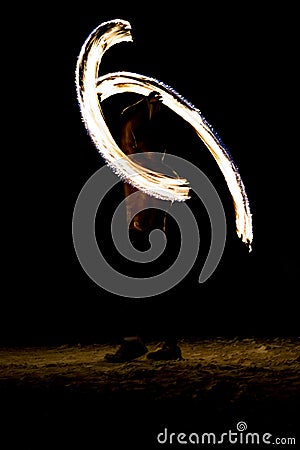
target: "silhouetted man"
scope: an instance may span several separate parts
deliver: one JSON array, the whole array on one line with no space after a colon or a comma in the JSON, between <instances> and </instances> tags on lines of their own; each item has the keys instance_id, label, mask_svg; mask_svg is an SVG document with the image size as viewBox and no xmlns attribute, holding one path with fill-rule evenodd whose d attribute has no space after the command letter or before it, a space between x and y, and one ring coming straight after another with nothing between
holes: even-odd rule
<instances>
[{"instance_id":1,"label":"silhouetted man","mask_svg":"<svg viewBox=\"0 0 300 450\"><path fill-rule=\"evenodd\" d=\"M162 99L158 92L152 91L149 95L124 109L121 114L121 128L120 145L126 155L151 152L152 153L143 155L143 161L149 169L161 172L162 162L162 155L166 150L164 140L161 133L162 127L159 119ZM167 234L168 230L166 224L166 212L156 207L159 199L141 192L137 199L130 195L138 190L128 183L124 183L124 191L126 202L127 225L129 226L129 235L133 244L137 249L144 250L149 246L149 233L155 229L160 229ZM106 354L106 360L112 362L125 362L146 354L149 359L160 360L181 359L181 351L174 337L167 337L162 347L155 351L148 353L147 348L139 336L124 337L122 344L115 354ZM133 210L137 206L141 211L134 215ZM172 176L176 176L174 171Z\"/></svg>"}]
</instances>

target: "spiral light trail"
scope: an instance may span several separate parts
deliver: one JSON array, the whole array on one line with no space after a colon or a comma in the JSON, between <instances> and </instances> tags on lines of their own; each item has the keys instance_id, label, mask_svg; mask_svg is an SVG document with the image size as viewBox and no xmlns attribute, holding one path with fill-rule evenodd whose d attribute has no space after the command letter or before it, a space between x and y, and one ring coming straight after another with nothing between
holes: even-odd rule
<instances>
[{"instance_id":1,"label":"spiral light trail","mask_svg":"<svg viewBox=\"0 0 300 450\"><path fill-rule=\"evenodd\" d=\"M250 251L253 238L252 217L246 192L239 171L230 154L226 149L217 135L198 109L170 87L158 80L147 76L129 72L115 72L99 76L99 71L101 60L105 52L112 46L121 42L132 42L131 27L129 22L119 19L115 19L101 24L92 31L83 45L77 60L76 73L76 82L77 96L82 117L86 128L96 147L106 162L119 177L147 194L152 195L163 200L176 201L184 201L188 199L190 188L188 180L181 178L173 178L148 169L139 165L125 155L114 140L106 123L100 103L114 94L132 92L143 95L147 95L154 90L160 93L163 103L190 124L209 150L213 156L223 174L232 197L234 205L237 235L247 244Z\"/></svg>"}]
</instances>

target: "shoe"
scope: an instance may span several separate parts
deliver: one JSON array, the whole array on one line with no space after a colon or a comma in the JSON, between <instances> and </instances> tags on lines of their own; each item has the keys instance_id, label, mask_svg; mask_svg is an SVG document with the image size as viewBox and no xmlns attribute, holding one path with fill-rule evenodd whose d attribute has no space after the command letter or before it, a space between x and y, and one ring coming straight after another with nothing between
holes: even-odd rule
<instances>
[{"instance_id":1,"label":"shoe","mask_svg":"<svg viewBox=\"0 0 300 450\"><path fill-rule=\"evenodd\" d=\"M129 337L128 338L124 338L123 342L118 349L113 355L109 353L105 355L105 360L109 362L113 362L118 363L127 362L137 358L147 353L148 351L147 347L146 347L139 337Z\"/></svg>"},{"instance_id":2,"label":"shoe","mask_svg":"<svg viewBox=\"0 0 300 450\"><path fill-rule=\"evenodd\" d=\"M153 360L157 361L162 360L180 360L182 359L182 355L181 350L179 346L175 344L173 345L169 345L165 343L164 343L162 347L159 349L154 351L147 354L147 358Z\"/></svg>"}]
</instances>

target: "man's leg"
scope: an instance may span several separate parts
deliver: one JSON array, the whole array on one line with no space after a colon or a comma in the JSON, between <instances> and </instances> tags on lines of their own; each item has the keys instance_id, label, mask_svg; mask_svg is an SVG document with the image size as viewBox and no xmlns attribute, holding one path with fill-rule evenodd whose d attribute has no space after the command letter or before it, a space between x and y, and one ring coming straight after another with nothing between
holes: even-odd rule
<instances>
[{"instance_id":1,"label":"man's leg","mask_svg":"<svg viewBox=\"0 0 300 450\"><path fill-rule=\"evenodd\" d=\"M129 336L123 338L123 341L120 346L115 353L109 353L105 355L106 361L111 362L119 363L126 362L133 360L147 353L148 349L142 341L139 336Z\"/></svg>"}]
</instances>

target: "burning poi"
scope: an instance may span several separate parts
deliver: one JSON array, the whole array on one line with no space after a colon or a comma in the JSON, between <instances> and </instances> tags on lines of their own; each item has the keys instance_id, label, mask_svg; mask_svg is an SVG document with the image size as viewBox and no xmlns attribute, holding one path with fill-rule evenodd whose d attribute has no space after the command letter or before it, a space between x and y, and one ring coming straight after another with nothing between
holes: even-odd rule
<instances>
[{"instance_id":1,"label":"burning poi","mask_svg":"<svg viewBox=\"0 0 300 450\"><path fill-rule=\"evenodd\" d=\"M159 80L140 74L122 71L114 72L99 76L99 70L102 57L107 50L114 45L121 42L133 42L130 22L119 19L115 19L101 24L92 31L81 48L76 67L76 81L77 95L81 113L85 126L97 149L111 169L123 180L145 193L163 200L182 202L188 199L190 188L188 180L180 177L174 178L148 169L138 164L125 155L114 140L106 123L100 103L114 94L131 92L142 95L147 95L154 90L161 95L163 103L190 124L213 156L224 176L233 200L237 234L248 247L250 252L253 238L252 217L246 192L238 169L231 156L201 112L172 88Z\"/></svg>"}]
</instances>

